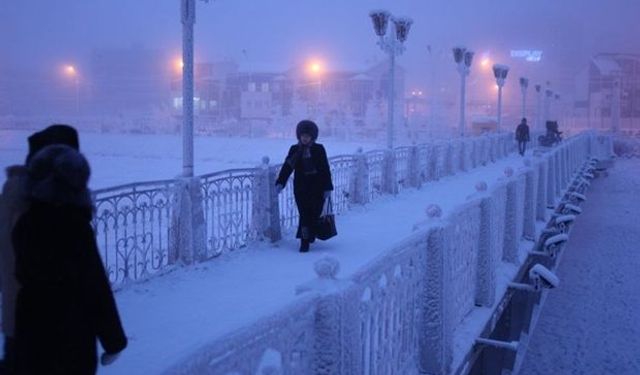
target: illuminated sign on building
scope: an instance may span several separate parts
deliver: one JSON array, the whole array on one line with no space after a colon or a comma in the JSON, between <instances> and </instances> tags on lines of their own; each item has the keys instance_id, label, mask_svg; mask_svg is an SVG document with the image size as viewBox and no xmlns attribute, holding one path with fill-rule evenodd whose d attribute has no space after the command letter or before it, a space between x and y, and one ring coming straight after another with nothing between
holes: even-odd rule
<instances>
[{"instance_id":1,"label":"illuminated sign on building","mask_svg":"<svg viewBox=\"0 0 640 375\"><path fill-rule=\"evenodd\" d=\"M511 57L518 58L523 58L527 61L532 62L537 62L541 61L542 57L542 51L538 50L511 50Z\"/></svg>"}]
</instances>

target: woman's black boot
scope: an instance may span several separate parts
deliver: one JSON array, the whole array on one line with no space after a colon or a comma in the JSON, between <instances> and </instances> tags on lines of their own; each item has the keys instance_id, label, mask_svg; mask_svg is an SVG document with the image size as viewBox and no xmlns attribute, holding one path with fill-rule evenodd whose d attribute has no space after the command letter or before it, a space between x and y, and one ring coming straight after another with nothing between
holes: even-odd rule
<instances>
[{"instance_id":1,"label":"woman's black boot","mask_svg":"<svg viewBox=\"0 0 640 375\"><path fill-rule=\"evenodd\" d=\"M309 250L310 244L309 240L303 239L301 239L301 242L299 251L302 252L308 252Z\"/></svg>"}]
</instances>

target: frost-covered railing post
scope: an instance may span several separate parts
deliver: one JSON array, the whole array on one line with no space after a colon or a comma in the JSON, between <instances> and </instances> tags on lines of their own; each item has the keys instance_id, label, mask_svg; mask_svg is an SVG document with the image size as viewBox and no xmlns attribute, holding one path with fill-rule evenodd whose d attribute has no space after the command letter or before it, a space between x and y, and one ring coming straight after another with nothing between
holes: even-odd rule
<instances>
[{"instance_id":1,"label":"frost-covered railing post","mask_svg":"<svg viewBox=\"0 0 640 375\"><path fill-rule=\"evenodd\" d=\"M370 201L369 170L367 158L360 147L354 157L354 164L350 178L349 185L349 198L351 203L356 204L366 204Z\"/></svg>"},{"instance_id":2,"label":"frost-covered railing post","mask_svg":"<svg viewBox=\"0 0 640 375\"><path fill-rule=\"evenodd\" d=\"M562 189L561 165L561 161L560 154L559 150L555 149L553 153L554 163L555 180L554 192L556 197L560 197Z\"/></svg>"},{"instance_id":3,"label":"frost-covered railing post","mask_svg":"<svg viewBox=\"0 0 640 375\"><path fill-rule=\"evenodd\" d=\"M505 171L507 179L507 195L505 217L505 230L503 252L502 260L514 264L519 264L518 253L519 241L522 235L522 219L524 208L523 200L524 192L524 179L522 175L513 176L514 172L509 166Z\"/></svg>"},{"instance_id":4,"label":"frost-covered railing post","mask_svg":"<svg viewBox=\"0 0 640 375\"><path fill-rule=\"evenodd\" d=\"M461 139L460 162L460 171L467 171L471 168L473 168L471 160L472 159L471 154L472 148L473 150L474 139Z\"/></svg>"},{"instance_id":5,"label":"frost-covered railing post","mask_svg":"<svg viewBox=\"0 0 640 375\"><path fill-rule=\"evenodd\" d=\"M538 170L538 186L537 190L536 211L536 219L542 221L546 221L547 192L547 185L548 171L547 173L548 163L543 159L538 159L536 163Z\"/></svg>"},{"instance_id":6,"label":"frost-covered railing post","mask_svg":"<svg viewBox=\"0 0 640 375\"><path fill-rule=\"evenodd\" d=\"M547 193L546 195L547 199L546 202L547 208L554 208L556 199L556 192L555 188L556 184L555 179L556 175L555 170L556 165L555 163L555 159L553 155L545 156L547 168L547 184L546 189Z\"/></svg>"},{"instance_id":7,"label":"frost-covered railing post","mask_svg":"<svg viewBox=\"0 0 640 375\"><path fill-rule=\"evenodd\" d=\"M389 194L397 194L398 192L397 170L397 166L395 150L385 150L384 153L383 165L382 186L382 192Z\"/></svg>"},{"instance_id":8,"label":"frost-covered railing post","mask_svg":"<svg viewBox=\"0 0 640 375\"><path fill-rule=\"evenodd\" d=\"M525 174L526 181L524 199L525 199L524 206L524 222L523 237L528 240L535 241L536 227L537 204L536 206L539 173L537 168L533 166L531 160L526 159L525 164L527 167Z\"/></svg>"},{"instance_id":9,"label":"frost-covered railing post","mask_svg":"<svg viewBox=\"0 0 640 375\"><path fill-rule=\"evenodd\" d=\"M423 178L423 174L420 170L420 157L419 150L417 146L414 145L409 148L408 161L408 186L416 188L420 188L424 179Z\"/></svg>"},{"instance_id":10,"label":"frost-covered railing post","mask_svg":"<svg viewBox=\"0 0 640 375\"><path fill-rule=\"evenodd\" d=\"M444 164L445 170L444 174L445 176L449 176L455 174L454 163L454 153L453 146L451 142L445 142L444 147Z\"/></svg>"},{"instance_id":11,"label":"frost-covered railing post","mask_svg":"<svg viewBox=\"0 0 640 375\"><path fill-rule=\"evenodd\" d=\"M170 232L169 263L174 263L179 262L186 265L199 261L205 258L206 250L206 231L203 206L202 188L200 178L194 177L177 178L174 187L175 190L174 195L176 199L173 206L173 212Z\"/></svg>"},{"instance_id":12,"label":"frost-covered railing post","mask_svg":"<svg viewBox=\"0 0 640 375\"><path fill-rule=\"evenodd\" d=\"M480 210L480 232L478 248L478 263L476 287L475 304L479 306L491 307L495 302L495 294L497 282L497 268L501 260L504 230L504 220L502 220L505 207L505 187L502 183L490 192L487 191L487 184L484 182L478 182L476 186Z\"/></svg>"},{"instance_id":13,"label":"frost-covered railing post","mask_svg":"<svg viewBox=\"0 0 640 375\"><path fill-rule=\"evenodd\" d=\"M299 294L312 292L320 295L315 308L313 340L314 338L312 372L313 374L324 375L341 374L348 370L343 361L343 353L344 347L350 347L348 335L343 335L343 322L355 323L355 317L344 316L345 308L350 304L343 300L340 291L350 284L346 280L338 280L336 276L339 270L339 262L334 258L327 256L315 262L314 267L317 278L296 288L296 293Z\"/></svg>"},{"instance_id":14,"label":"frost-covered railing post","mask_svg":"<svg viewBox=\"0 0 640 375\"><path fill-rule=\"evenodd\" d=\"M279 200L275 188L276 168L269 165L269 157L263 157L261 165L255 169L254 180L252 184L253 193L252 198L252 225L258 239L268 238L273 242L278 241L281 237L281 232L279 214Z\"/></svg>"},{"instance_id":15,"label":"frost-covered railing post","mask_svg":"<svg viewBox=\"0 0 640 375\"><path fill-rule=\"evenodd\" d=\"M452 294L450 280L450 268L447 264L446 239L445 223L441 218L442 213L439 208L433 207L428 213L431 218L436 221L434 226L430 229L427 235L425 280L423 281L422 316L420 322L419 347L419 357L418 361L420 372L435 375L444 375L449 373L453 355L453 330L450 317L452 313Z\"/></svg>"}]
</instances>

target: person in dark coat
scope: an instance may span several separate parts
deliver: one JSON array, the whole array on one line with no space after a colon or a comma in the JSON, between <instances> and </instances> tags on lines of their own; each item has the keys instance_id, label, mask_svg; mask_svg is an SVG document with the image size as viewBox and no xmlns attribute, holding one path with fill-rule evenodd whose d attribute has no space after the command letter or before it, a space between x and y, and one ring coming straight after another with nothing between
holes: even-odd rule
<instances>
[{"instance_id":1,"label":"person in dark coat","mask_svg":"<svg viewBox=\"0 0 640 375\"><path fill-rule=\"evenodd\" d=\"M11 239L11 233L19 217L26 211L28 204L26 197L27 164L34 155L43 148L52 144L65 144L79 151L79 144L77 131L69 125L59 124L54 124L29 136L28 141L29 150L24 165L15 165L8 167L6 171L7 177L0 196L0 284L2 293L2 332L4 336L4 355L0 365L0 374L13 373L13 366L15 354L14 336L15 326L15 315L16 299L19 288L15 275L15 262L14 251Z\"/></svg>"},{"instance_id":2,"label":"person in dark coat","mask_svg":"<svg viewBox=\"0 0 640 375\"><path fill-rule=\"evenodd\" d=\"M102 355L102 364L111 363L126 346L127 342L107 276L100 257L91 223L93 208L90 192L87 187L90 169L86 159L71 147L57 144L46 147L32 157L27 166L27 196L29 206L16 223L12 233L12 241L15 253L15 275L21 287L17 294L15 332L15 373L19 375L92 375L97 371L97 339L106 352Z\"/></svg>"},{"instance_id":3,"label":"person in dark coat","mask_svg":"<svg viewBox=\"0 0 640 375\"><path fill-rule=\"evenodd\" d=\"M329 197L333 188L330 168L325 149L322 144L316 143L318 135L318 127L313 121L303 120L297 124L296 131L298 143L290 147L289 151L276 182L276 187L279 193L284 187L290 175L294 172L294 195L299 214L299 222L296 237L301 239L300 252L307 252L311 243L315 241L315 227L320 217L325 199Z\"/></svg>"},{"instance_id":4,"label":"person in dark coat","mask_svg":"<svg viewBox=\"0 0 640 375\"><path fill-rule=\"evenodd\" d=\"M522 118L520 123L516 129L516 139L518 142L518 147L520 155L524 156L526 149L526 145L530 140L529 127L528 127L526 118Z\"/></svg>"}]
</instances>

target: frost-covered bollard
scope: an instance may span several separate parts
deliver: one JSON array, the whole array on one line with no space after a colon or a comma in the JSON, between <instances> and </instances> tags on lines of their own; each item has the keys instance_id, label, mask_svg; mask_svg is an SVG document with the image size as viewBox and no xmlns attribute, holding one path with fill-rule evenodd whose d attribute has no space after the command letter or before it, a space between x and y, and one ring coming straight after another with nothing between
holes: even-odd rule
<instances>
[{"instance_id":1,"label":"frost-covered bollard","mask_svg":"<svg viewBox=\"0 0 640 375\"><path fill-rule=\"evenodd\" d=\"M486 182L484 181L480 181L476 183L475 187L477 192L486 192L488 188L488 186Z\"/></svg>"},{"instance_id":2,"label":"frost-covered bollard","mask_svg":"<svg viewBox=\"0 0 640 375\"><path fill-rule=\"evenodd\" d=\"M514 173L514 172L513 168L509 167L506 167L504 170L504 175L507 177L512 177Z\"/></svg>"},{"instance_id":3,"label":"frost-covered bollard","mask_svg":"<svg viewBox=\"0 0 640 375\"><path fill-rule=\"evenodd\" d=\"M442 210L440 206L436 204L430 204L426 209L426 213L429 218L440 218L442 215Z\"/></svg>"},{"instance_id":4,"label":"frost-covered bollard","mask_svg":"<svg viewBox=\"0 0 640 375\"><path fill-rule=\"evenodd\" d=\"M317 278L296 287L295 291L297 295L311 291L319 292L323 294L337 291L340 287L346 281L338 280L336 276L339 271L340 267L339 261L335 258L330 256L325 256L314 263L314 268Z\"/></svg>"},{"instance_id":5,"label":"frost-covered bollard","mask_svg":"<svg viewBox=\"0 0 640 375\"><path fill-rule=\"evenodd\" d=\"M314 269L317 275L321 279L331 279L335 280L340 267L339 263L336 258L331 257L327 256L315 262Z\"/></svg>"},{"instance_id":6,"label":"frost-covered bollard","mask_svg":"<svg viewBox=\"0 0 640 375\"><path fill-rule=\"evenodd\" d=\"M442 209L436 204L431 204L426 207L425 211L427 218L418 222L414 224L413 229L414 232L425 228L435 219L441 218L442 214Z\"/></svg>"}]
</instances>

